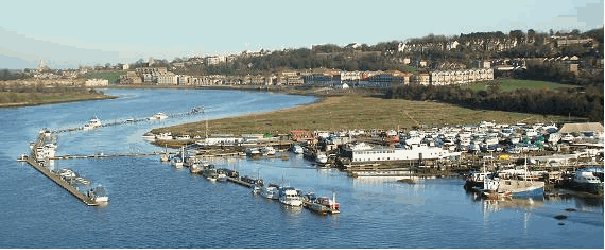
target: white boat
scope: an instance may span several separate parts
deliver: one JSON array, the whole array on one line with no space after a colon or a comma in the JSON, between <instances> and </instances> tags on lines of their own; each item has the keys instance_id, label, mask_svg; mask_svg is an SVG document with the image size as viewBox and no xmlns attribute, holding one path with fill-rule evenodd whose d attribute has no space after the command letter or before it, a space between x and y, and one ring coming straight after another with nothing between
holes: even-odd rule
<instances>
[{"instance_id":1,"label":"white boat","mask_svg":"<svg viewBox=\"0 0 605 250\"><path fill-rule=\"evenodd\" d=\"M182 161L178 160L176 161L174 161L173 164L176 168L183 168L184 164Z\"/></svg>"},{"instance_id":2,"label":"white boat","mask_svg":"<svg viewBox=\"0 0 605 250\"><path fill-rule=\"evenodd\" d=\"M603 184L598 177L594 175L592 171L577 170L575 175L571 183L571 188L573 189L591 192L594 193L603 193Z\"/></svg>"},{"instance_id":3,"label":"white boat","mask_svg":"<svg viewBox=\"0 0 605 250\"><path fill-rule=\"evenodd\" d=\"M301 206L302 204L302 200L298 193L294 188L290 187L284 187L279 190L279 196L278 200L283 204L293 206Z\"/></svg>"},{"instance_id":4,"label":"white boat","mask_svg":"<svg viewBox=\"0 0 605 250\"><path fill-rule=\"evenodd\" d=\"M156 139L156 135L152 133L147 133L143 135L142 138L142 139L147 140L154 140Z\"/></svg>"},{"instance_id":5,"label":"white boat","mask_svg":"<svg viewBox=\"0 0 605 250\"><path fill-rule=\"evenodd\" d=\"M209 169L205 169L203 174L207 180L213 182L217 181L218 177L218 173L216 169L210 168Z\"/></svg>"},{"instance_id":6,"label":"white boat","mask_svg":"<svg viewBox=\"0 0 605 250\"><path fill-rule=\"evenodd\" d=\"M279 197L279 193L277 187L274 187L270 186L268 187L264 187L262 188L260 193L262 197L269 199L272 199L277 200Z\"/></svg>"},{"instance_id":7,"label":"white boat","mask_svg":"<svg viewBox=\"0 0 605 250\"><path fill-rule=\"evenodd\" d=\"M100 127L103 125L97 117L93 117L93 119L92 117L86 125L85 123L84 130L88 130Z\"/></svg>"},{"instance_id":8,"label":"white boat","mask_svg":"<svg viewBox=\"0 0 605 250\"><path fill-rule=\"evenodd\" d=\"M322 164L326 164L328 162L328 158L326 154L321 152L318 152L316 156L316 163Z\"/></svg>"},{"instance_id":9,"label":"white boat","mask_svg":"<svg viewBox=\"0 0 605 250\"><path fill-rule=\"evenodd\" d=\"M248 155L256 155L261 153L259 149L257 148L249 148L245 150L245 153Z\"/></svg>"},{"instance_id":10,"label":"white boat","mask_svg":"<svg viewBox=\"0 0 605 250\"><path fill-rule=\"evenodd\" d=\"M72 170L68 169L60 169L58 172L59 175L64 177L65 178L75 178L76 176L76 175Z\"/></svg>"},{"instance_id":11,"label":"white boat","mask_svg":"<svg viewBox=\"0 0 605 250\"><path fill-rule=\"evenodd\" d=\"M217 180L220 181L226 181L227 179L227 175L224 173L218 173L218 175Z\"/></svg>"},{"instance_id":12,"label":"white boat","mask_svg":"<svg viewBox=\"0 0 605 250\"><path fill-rule=\"evenodd\" d=\"M160 112L155 114L149 119L155 120L159 120L168 118L168 115L167 115L163 113Z\"/></svg>"},{"instance_id":13,"label":"white boat","mask_svg":"<svg viewBox=\"0 0 605 250\"><path fill-rule=\"evenodd\" d=\"M173 138L172 134L170 133L172 132L167 132L169 133L161 133L155 137L159 140L172 140Z\"/></svg>"},{"instance_id":14,"label":"white boat","mask_svg":"<svg viewBox=\"0 0 605 250\"><path fill-rule=\"evenodd\" d=\"M94 189L91 189L88 193L88 197L92 199L94 201L98 203L101 202L108 202L108 194L105 188L104 187L99 185L99 186Z\"/></svg>"},{"instance_id":15,"label":"white boat","mask_svg":"<svg viewBox=\"0 0 605 250\"><path fill-rule=\"evenodd\" d=\"M292 152L296 153L297 154L302 154L304 151L302 147L298 145L294 145L292 148Z\"/></svg>"},{"instance_id":16,"label":"white boat","mask_svg":"<svg viewBox=\"0 0 605 250\"><path fill-rule=\"evenodd\" d=\"M192 163L194 164L191 164L189 168L190 168L190 172L194 174L197 174L202 172L203 170L203 168L199 165L196 163Z\"/></svg>"},{"instance_id":17,"label":"white boat","mask_svg":"<svg viewBox=\"0 0 605 250\"><path fill-rule=\"evenodd\" d=\"M273 147L269 146L263 148L259 151L264 155L275 155L276 151Z\"/></svg>"}]
</instances>

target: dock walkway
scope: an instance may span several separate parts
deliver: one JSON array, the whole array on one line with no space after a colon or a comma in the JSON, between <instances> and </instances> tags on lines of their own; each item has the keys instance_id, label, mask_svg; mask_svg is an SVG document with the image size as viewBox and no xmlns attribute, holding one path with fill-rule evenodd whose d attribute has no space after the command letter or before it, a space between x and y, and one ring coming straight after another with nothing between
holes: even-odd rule
<instances>
[{"instance_id":1,"label":"dock walkway","mask_svg":"<svg viewBox=\"0 0 605 250\"><path fill-rule=\"evenodd\" d=\"M34 168L45 175L51 180L71 193L75 197L79 199L86 204L90 206L95 206L99 205L99 204L81 192L64 180L60 178L60 176L52 172L48 169L42 166L31 157L27 157L26 162Z\"/></svg>"}]
</instances>

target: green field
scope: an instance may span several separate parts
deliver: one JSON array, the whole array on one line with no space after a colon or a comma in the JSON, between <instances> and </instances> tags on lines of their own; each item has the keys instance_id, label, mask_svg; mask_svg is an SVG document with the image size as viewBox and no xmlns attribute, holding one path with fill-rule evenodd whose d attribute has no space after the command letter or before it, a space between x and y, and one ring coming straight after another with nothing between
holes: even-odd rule
<instances>
[{"instance_id":1,"label":"green field","mask_svg":"<svg viewBox=\"0 0 605 250\"><path fill-rule=\"evenodd\" d=\"M119 73L90 73L85 75L85 78L90 79L105 79L109 81L109 83L115 83L120 76L125 74L124 71L119 71Z\"/></svg>"},{"instance_id":2,"label":"green field","mask_svg":"<svg viewBox=\"0 0 605 250\"><path fill-rule=\"evenodd\" d=\"M237 117L209 120L209 134L220 133L230 133L238 135L249 133L264 133L281 134L300 129L309 130L326 130L330 131L362 129L388 129L409 128L416 126L444 126L447 122L450 126L476 124L481 120L512 123L521 121L526 122L546 122L567 119L566 117L547 115L537 115L511 112L476 110L460 107L456 105L426 101L414 101L398 99L386 99L353 95L327 97L320 102L296 107L295 108L260 114L250 114ZM152 133L171 132L176 135L184 134L204 136L205 123L200 121L167 128L155 129Z\"/></svg>"},{"instance_id":3,"label":"green field","mask_svg":"<svg viewBox=\"0 0 605 250\"><path fill-rule=\"evenodd\" d=\"M498 85L501 91L511 92L517 90L515 89L524 88L537 89L566 91L566 89L576 87L575 85L562 84L554 82L540 81L529 80L509 79L503 79L501 80L497 80L495 81ZM488 84L484 83L475 83L466 85L466 87L476 91L483 90L490 90Z\"/></svg>"}]
</instances>

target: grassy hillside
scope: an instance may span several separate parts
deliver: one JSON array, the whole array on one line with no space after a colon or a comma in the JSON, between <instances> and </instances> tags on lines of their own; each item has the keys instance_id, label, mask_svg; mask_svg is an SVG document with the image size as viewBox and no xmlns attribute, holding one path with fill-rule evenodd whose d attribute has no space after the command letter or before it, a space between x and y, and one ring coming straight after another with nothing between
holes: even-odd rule
<instances>
[{"instance_id":1,"label":"grassy hillside","mask_svg":"<svg viewBox=\"0 0 605 250\"><path fill-rule=\"evenodd\" d=\"M300 106L290 109L258 114L250 114L237 117L212 120L208 122L210 134L215 133L231 133L235 134L254 133L287 133L294 129L321 130L368 129L372 128L385 129L410 128L414 126L430 125L441 126L448 122L450 126L455 125L475 124L482 120L513 123L520 121L528 122L543 121L557 121L568 117L535 115L510 112L475 110L460 107L456 105L426 101L414 101L398 99L386 99L353 95L328 97L317 103ZM205 127L205 121L200 121L167 128L155 129L154 133L166 132L170 131L174 134L204 135Z\"/></svg>"},{"instance_id":2,"label":"grassy hillside","mask_svg":"<svg viewBox=\"0 0 605 250\"><path fill-rule=\"evenodd\" d=\"M514 91L519 88L543 89L546 90L557 90L566 91L567 88L572 88L577 87L574 85L562 84L554 82L540 81L528 80L508 79L495 80L501 91L505 91L510 92ZM472 83L474 84L465 85L469 88L476 91L481 90L488 90L489 88L486 83Z\"/></svg>"}]
</instances>

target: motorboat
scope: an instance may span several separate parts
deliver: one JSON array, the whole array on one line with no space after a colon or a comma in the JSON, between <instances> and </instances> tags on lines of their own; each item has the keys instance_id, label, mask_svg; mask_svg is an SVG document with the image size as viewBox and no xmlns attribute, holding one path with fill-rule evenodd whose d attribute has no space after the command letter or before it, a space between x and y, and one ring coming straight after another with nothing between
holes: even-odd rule
<instances>
[{"instance_id":1,"label":"motorboat","mask_svg":"<svg viewBox=\"0 0 605 250\"><path fill-rule=\"evenodd\" d=\"M169 116L163 113L160 112L155 114L149 119L154 120L160 120L168 118Z\"/></svg>"},{"instance_id":2,"label":"motorboat","mask_svg":"<svg viewBox=\"0 0 605 250\"><path fill-rule=\"evenodd\" d=\"M88 191L88 197L94 201L98 203L103 202L108 202L108 195L107 190L102 186L100 185L95 188Z\"/></svg>"},{"instance_id":3,"label":"motorboat","mask_svg":"<svg viewBox=\"0 0 605 250\"><path fill-rule=\"evenodd\" d=\"M189 168L190 168L190 172L194 174L198 174L202 172L203 170L203 168L196 163L192 163Z\"/></svg>"},{"instance_id":4,"label":"motorboat","mask_svg":"<svg viewBox=\"0 0 605 250\"><path fill-rule=\"evenodd\" d=\"M204 170L204 174L205 178L209 181L214 182L218 180L218 173L216 169L210 168Z\"/></svg>"},{"instance_id":5,"label":"motorboat","mask_svg":"<svg viewBox=\"0 0 605 250\"><path fill-rule=\"evenodd\" d=\"M223 181L227 181L227 177L228 178L226 174L222 172L219 172L217 176L217 180L220 181L225 182Z\"/></svg>"},{"instance_id":6,"label":"motorboat","mask_svg":"<svg viewBox=\"0 0 605 250\"><path fill-rule=\"evenodd\" d=\"M169 162L169 158L167 154L162 154L160 158L160 162Z\"/></svg>"},{"instance_id":7,"label":"motorboat","mask_svg":"<svg viewBox=\"0 0 605 250\"><path fill-rule=\"evenodd\" d=\"M182 162L179 158L178 160L173 161L173 166L175 166L177 168L183 168L184 165L183 160Z\"/></svg>"},{"instance_id":8,"label":"motorboat","mask_svg":"<svg viewBox=\"0 0 605 250\"><path fill-rule=\"evenodd\" d=\"M276 151L273 147L269 146L263 148L259 151L264 155L275 155Z\"/></svg>"},{"instance_id":9,"label":"motorboat","mask_svg":"<svg viewBox=\"0 0 605 250\"><path fill-rule=\"evenodd\" d=\"M93 117L93 119L92 117L86 125L85 123L84 130L88 130L100 127L102 126L101 120L96 117Z\"/></svg>"},{"instance_id":10,"label":"motorboat","mask_svg":"<svg viewBox=\"0 0 605 250\"><path fill-rule=\"evenodd\" d=\"M261 188L261 192L260 193L262 197L269 199L278 200L279 198L279 192L277 187L271 186L267 186L269 187L265 187Z\"/></svg>"},{"instance_id":11,"label":"motorboat","mask_svg":"<svg viewBox=\"0 0 605 250\"><path fill-rule=\"evenodd\" d=\"M172 134L170 133L172 132L167 132L169 133L161 133L155 137L159 140L172 140L173 138Z\"/></svg>"},{"instance_id":12,"label":"motorboat","mask_svg":"<svg viewBox=\"0 0 605 250\"><path fill-rule=\"evenodd\" d=\"M291 151L297 154L302 154L304 151L302 147L298 145L294 145L291 150L293 150Z\"/></svg>"},{"instance_id":13,"label":"motorboat","mask_svg":"<svg viewBox=\"0 0 605 250\"><path fill-rule=\"evenodd\" d=\"M595 175L594 175L592 171L578 170L575 175L571 182L571 188L578 190L586 191L599 194L599 193L603 194L603 182Z\"/></svg>"},{"instance_id":14,"label":"motorboat","mask_svg":"<svg viewBox=\"0 0 605 250\"><path fill-rule=\"evenodd\" d=\"M245 150L245 153L248 155L257 155L261 153L259 149L257 148L249 148Z\"/></svg>"},{"instance_id":15,"label":"motorboat","mask_svg":"<svg viewBox=\"0 0 605 250\"><path fill-rule=\"evenodd\" d=\"M334 196L330 199L329 197L321 197L316 199L316 203L326 206L329 210L327 211L331 214L340 214L340 204L335 201L335 194L332 195Z\"/></svg>"},{"instance_id":16,"label":"motorboat","mask_svg":"<svg viewBox=\"0 0 605 250\"><path fill-rule=\"evenodd\" d=\"M293 206L301 206L302 204L302 200L297 191L292 187L281 187L279 191L279 196L278 200L283 204Z\"/></svg>"},{"instance_id":17,"label":"motorboat","mask_svg":"<svg viewBox=\"0 0 605 250\"><path fill-rule=\"evenodd\" d=\"M156 135L152 133L147 133L143 135L142 138L142 139L147 140L154 140L156 139Z\"/></svg>"},{"instance_id":18,"label":"motorboat","mask_svg":"<svg viewBox=\"0 0 605 250\"><path fill-rule=\"evenodd\" d=\"M326 154L321 152L318 152L316 156L316 163L321 164L326 164L328 162L328 158Z\"/></svg>"}]
</instances>

